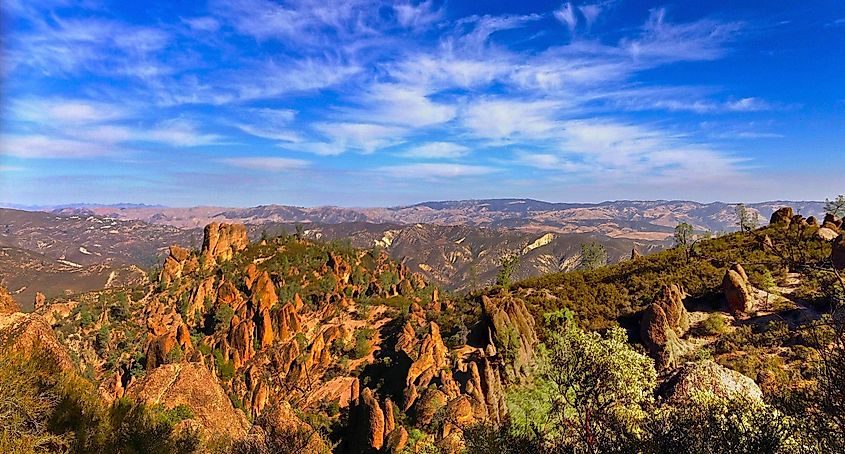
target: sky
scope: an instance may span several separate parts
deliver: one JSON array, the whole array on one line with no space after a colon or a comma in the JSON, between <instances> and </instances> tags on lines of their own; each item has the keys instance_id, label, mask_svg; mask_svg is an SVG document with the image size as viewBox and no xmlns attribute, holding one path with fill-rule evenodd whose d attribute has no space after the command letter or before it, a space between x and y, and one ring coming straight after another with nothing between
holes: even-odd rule
<instances>
[{"instance_id":1,"label":"sky","mask_svg":"<svg viewBox=\"0 0 845 454\"><path fill-rule=\"evenodd\" d=\"M703 201L819 200L845 192L845 2L834 0L713 2L693 0L670 3L625 0L559 1L426 1L222 0L164 2L5 0L0 16L0 204L131 203L178 205L254 206L258 204L388 206L435 200L524 197L560 202L592 202L628 199L686 199Z\"/></svg>"}]
</instances>

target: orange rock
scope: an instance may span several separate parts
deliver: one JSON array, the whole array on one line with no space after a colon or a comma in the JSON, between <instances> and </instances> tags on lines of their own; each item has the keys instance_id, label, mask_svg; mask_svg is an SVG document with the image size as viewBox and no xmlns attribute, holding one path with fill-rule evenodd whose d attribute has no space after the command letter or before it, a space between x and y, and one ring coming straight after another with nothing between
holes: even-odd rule
<instances>
[{"instance_id":1,"label":"orange rock","mask_svg":"<svg viewBox=\"0 0 845 454\"><path fill-rule=\"evenodd\" d=\"M265 309L259 314L258 335L259 341L262 349L272 345L274 338L271 318L269 310Z\"/></svg>"},{"instance_id":2,"label":"orange rock","mask_svg":"<svg viewBox=\"0 0 845 454\"><path fill-rule=\"evenodd\" d=\"M278 298L275 287L268 273L265 270L258 278L254 285L252 292L252 304L258 313L270 309L278 302Z\"/></svg>"},{"instance_id":3,"label":"orange rock","mask_svg":"<svg viewBox=\"0 0 845 454\"><path fill-rule=\"evenodd\" d=\"M205 226L203 242L201 253L204 258L206 268L210 267L219 262L227 261L231 259L235 252L245 249L249 242L247 235L246 228L243 224L219 224L215 222Z\"/></svg>"}]
</instances>

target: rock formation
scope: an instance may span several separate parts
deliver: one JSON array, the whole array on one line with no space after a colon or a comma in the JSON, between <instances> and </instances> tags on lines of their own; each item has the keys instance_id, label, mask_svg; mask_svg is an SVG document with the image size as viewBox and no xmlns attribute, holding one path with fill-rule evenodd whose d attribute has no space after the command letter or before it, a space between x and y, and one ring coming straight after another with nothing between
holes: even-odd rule
<instances>
[{"instance_id":1,"label":"rock formation","mask_svg":"<svg viewBox=\"0 0 845 454\"><path fill-rule=\"evenodd\" d=\"M784 227L788 227L792 221L793 215L793 209L790 207L782 207L773 213L770 219L770 225Z\"/></svg>"},{"instance_id":2,"label":"rock formation","mask_svg":"<svg viewBox=\"0 0 845 454\"><path fill-rule=\"evenodd\" d=\"M371 450L379 450L384 445L385 429L385 418L384 413L374 395L372 391L368 388L364 388L361 392L358 400L355 405L351 410L350 425L349 431L350 437L349 443L351 452L368 452Z\"/></svg>"},{"instance_id":3,"label":"rock formation","mask_svg":"<svg viewBox=\"0 0 845 454\"><path fill-rule=\"evenodd\" d=\"M840 234L834 241L832 245L831 258L832 263L835 268L839 270L845 270L845 234Z\"/></svg>"},{"instance_id":4,"label":"rock formation","mask_svg":"<svg viewBox=\"0 0 845 454\"><path fill-rule=\"evenodd\" d=\"M505 369L508 379L517 380L527 375L527 368L532 363L536 346L539 342L536 332L534 319L522 301L509 295L502 295L496 298L490 298L485 295L482 299L482 322L487 334L487 345L488 355L493 355L498 348L504 348L508 350L504 353L510 357L505 363Z\"/></svg>"},{"instance_id":5,"label":"rock formation","mask_svg":"<svg viewBox=\"0 0 845 454\"><path fill-rule=\"evenodd\" d=\"M165 259L159 279L164 285L168 285L173 281L180 278L184 275L194 272L198 266L198 262L196 257L192 257L189 250L173 244L169 249L169 255Z\"/></svg>"},{"instance_id":6,"label":"rock formation","mask_svg":"<svg viewBox=\"0 0 845 454\"><path fill-rule=\"evenodd\" d=\"M46 302L46 298L44 294L40 292L36 292L34 300L34 310L38 310L41 309L45 306Z\"/></svg>"},{"instance_id":7,"label":"rock formation","mask_svg":"<svg viewBox=\"0 0 845 454\"><path fill-rule=\"evenodd\" d=\"M638 258L642 256L642 254L634 247L633 249L632 247L631 258L632 260L636 260Z\"/></svg>"},{"instance_id":8,"label":"rock formation","mask_svg":"<svg viewBox=\"0 0 845 454\"><path fill-rule=\"evenodd\" d=\"M62 371L72 370L74 366L66 347L59 341L51 326L43 316L34 313L10 312L13 308L7 300L12 298L0 287L0 347L0 351L9 351L21 354L29 358L39 355L39 360L48 362Z\"/></svg>"},{"instance_id":9,"label":"rock formation","mask_svg":"<svg viewBox=\"0 0 845 454\"><path fill-rule=\"evenodd\" d=\"M6 288L0 286L0 316L14 313L20 311L20 308L9 293Z\"/></svg>"},{"instance_id":10,"label":"rock formation","mask_svg":"<svg viewBox=\"0 0 845 454\"><path fill-rule=\"evenodd\" d=\"M132 382L126 391L127 396L138 399L152 405L162 404L169 409L184 405L190 409L196 422L210 434L224 434L234 439L240 438L246 434L249 422L241 411L235 409L226 393L220 386L215 376L203 365L191 363L166 364L148 372L142 379Z\"/></svg>"},{"instance_id":11,"label":"rock formation","mask_svg":"<svg viewBox=\"0 0 845 454\"><path fill-rule=\"evenodd\" d=\"M660 393L668 402L683 402L700 392L711 393L717 397L728 398L736 396L748 398L758 402L762 402L762 393L758 385L750 378L740 373L724 367L711 360L687 363L670 377L661 387Z\"/></svg>"},{"instance_id":12,"label":"rock formation","mask_svg":"<svg viewBox=\"0 0 845 454\"><path fill-rule=\"evenodd\" d=\"M643 313L640 326L641 337L651 356L655 359L658 369L675 368L680 358L688 351L688 347L680 339L689 330L689 316L682 299L687 295L678 285L663 286L654 301Z\"/></svg>"},{"instance_id":13,"label":"rock formation","mask_svg":"<svg viewBox=\"0 0 845 454\"><path fill-rule=\"evenodd\" d=\"M743 267L737 263L727 270L722 283L722 290L726 299L729 311L734 314L746 314L752 312L755 302L754 294Z\"/></svg>"},{"instance_id":14,"label":"rock formation","mask_svg":"<svg viewBox=\"0 0 845 454\"><path fill-rule=\"evenodd\" d=\"M204 235L201 254L204 259L206 267L210 267L219 262L224 262L229 260L233 257L234 253L244 249L248 245L249 241L247 236L246 227L242 224L219 224L215 222L208 225L204 228Z\"/></svg>"},{"instance_id":15,"label":"rock formation","mask_svg":"<svg viewBox=\"0 0 845 454\"><path fill-rule=\"evenodd\" d=\"M826 227L837 231L843 228L843 219L837 219L832 213L827 213L824 218L822 223L822 227Z\"/></svg>"}]
</instances>

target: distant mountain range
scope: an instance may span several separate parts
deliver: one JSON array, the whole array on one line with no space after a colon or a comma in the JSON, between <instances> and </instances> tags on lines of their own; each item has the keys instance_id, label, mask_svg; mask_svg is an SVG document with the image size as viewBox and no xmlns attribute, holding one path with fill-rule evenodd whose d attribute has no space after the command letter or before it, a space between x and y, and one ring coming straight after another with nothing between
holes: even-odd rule
<instances>
[{"instance_id":1,"label":"distant mountain range","mask_svg":"<svg viewBox=\"0 0 845 454\"><path fill-rule=\"evenodd\" d=\"M628 258L635 247L643 255L671 245L672 232L677 223L688 222L700 231L735 231L735 204L682 201L617 201L592 204L552 203L528 199L494 199L430 202L407 206L382 208L303 207L270 205L247 208L211 207L176 208L135 204L66 206L53 208L48 212L0 209L0 283L7 286L21 305L30 306L36 290L52 296L68 292L86 291L118 283L123 279L138 279L138 272L160 262L170 243L199 248L202 227L211 222L246 223L252 239L284 232L293 233L299 223L307 237L320 240L348 240L357 248L382 247L392 256L446 289L459 290L492 283L503 255L517 253L521 258L515 278L522 278L571 269L578 265L581 244L595 240L604 245L612 262ZM773 211L782 206L791 206L804 216L823 214L823 202L772 201L746 205L765 224Z\"/></svg>"},{"instance_id":2,"label":"distant mountain range","mask_svg":"<svg viewBox=\"0 0 845 454\"><path fill-rule=\"evenodd\" d=\"M91 214L186 228L200 227L212 221L257 224L285 222L328 224L351 222L412 225L417 224L455 225L494 228L511 228L535 232L576 233L595 233L618 238L664 240L670 236L673 228L680 222L688 222L698 230L727 231L736 229L735 204L719 202L703 203L687 201L612 201L592 204L576 203L553 203L527 199L488 199L477 200L426 202L414 205L382 208L304 207L280 205L266 205L248 208L206 207L177 208L144 206L107 206L67 207L53 211L64 214ZM770 201L747 204L752 213L759 213L762 222L767 220L773 211L782 206L792 206L799 214L820 216L823 212L823 201Z\"/></svg>"}]
</instances>

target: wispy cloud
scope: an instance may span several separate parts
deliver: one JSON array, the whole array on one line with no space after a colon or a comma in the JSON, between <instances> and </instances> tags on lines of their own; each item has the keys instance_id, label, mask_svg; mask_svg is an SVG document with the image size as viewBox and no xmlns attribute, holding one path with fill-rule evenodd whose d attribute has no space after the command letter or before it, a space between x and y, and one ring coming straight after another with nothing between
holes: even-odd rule
<instances>
[{"instance_id":1,"label":"wispy cloud","mask_svg":"<svg viewBox=\"0 0 845 454\"><path fill-rule=\"evenodd\" d=\"M96 143L69 139L61 139L40 135L21 136L13 135L5 135L0 138L0 155L5 155L23 158L38 159L56 158L61 159L75 159L97 157L115 153L117 150Z\"/></svg>"},{"instance_id":2,"label":"wispy cloud","mask_svg":"<svg viewBox=\"0 0 845 454\"><path fill-rule=\"evenodd\" d=\"M535 101L525 101L509 99L497 99L493 98L480 100L468 106L463 116L463 124L476 136L483 138L502 140L503 139L534 139L547 137L549 133L558 127L556 110L559 106L558 102L541 100Z\"/></svg>"},{"instance_id":3,"label":"wispy cloud","mask_svg":"<svg viewBox=\"0 0 845 454\"><path fill-rule=\"evenodd\" d=\"M419 163L417 164L409 164L390 166L385 166L377 169L378 172L387 176L397 178L412 178L429 179L450 178L486 175L500 171L500 169L486 166L458 164L434 163Z\"/></svg>"},{"instance_id":4,"label":"wispy cloud","mask_svg":"<svg viewBox=\"0 0 845 454\"><path fill-rule=\"evenodd\" d=\"M222 159L221 162L236 167L254 170L260 170L276 172L307 168L311 163L305 160L277 157L257 157L243 157Z\"/></svg>"},{"instance_id":5,"label":"wispy cloud","mask_svg":"<svg viewBox=\"0 0 845 454\"><path fill-rule=\"evenodd\" d=\"M455 159L465 156L471 152L470 148L466 146L448 142L432 142L419 145L411 148L402 153L403 156L413 158L444 159Z\"/></svg>"}]
</instances>

